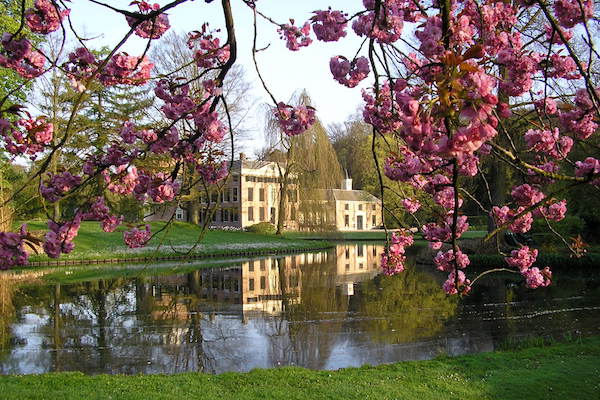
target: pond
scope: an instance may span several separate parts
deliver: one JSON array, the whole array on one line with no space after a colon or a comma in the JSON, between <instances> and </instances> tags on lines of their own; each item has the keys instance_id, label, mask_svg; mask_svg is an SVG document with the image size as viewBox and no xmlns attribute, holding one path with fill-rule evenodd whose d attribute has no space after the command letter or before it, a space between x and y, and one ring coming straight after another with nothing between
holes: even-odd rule
<instances>
[{"instance_id":1,"label":"pond","mask_svg":"<svg viewBox=\"0 0 600 400\"><path fill-rule=\"evenodd\" d=\"M518 276L499 275L486 278L464 299L446 296L441 289L443 274L425 266L412 264L404 273L394 277L381 276L377 265L383 246L371 243L344 243L331 250L314 253L236 260L171 264L97 267L64 267L60 269L37 269L18 273L6 272L0 275L0 374L23 374L76 370L91 374L144 374L198 371L217 373L293 365L316 369L331 369L408 360L430 359L442 354L455 355L493 350L524 338L555 337L600 334L600 277L575 272L556 276L556 285L534 291L524 287Z\"/></svg>"}]
</instances>

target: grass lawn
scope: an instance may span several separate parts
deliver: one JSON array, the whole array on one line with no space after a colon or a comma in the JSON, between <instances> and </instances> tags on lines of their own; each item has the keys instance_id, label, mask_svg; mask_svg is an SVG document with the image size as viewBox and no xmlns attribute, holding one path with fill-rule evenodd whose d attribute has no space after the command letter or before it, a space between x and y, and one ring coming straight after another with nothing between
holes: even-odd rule
<instances>
[{"instance_id":1,"label":"grass lawn","mask_svg":"<svg viewBox=\"0 0 600 400\"><path fill-rule=\"evenodd\" d=\"M159 399L351 399L462 399L561 399L597 399L600 392L600 337L594 337L575 342L544 347L532 347L514 351L497 352L428 361L403 362L375 367L366 367L333 371L315 371L289 367L277 369L255 370L248 373L228 373L215 376L206 374L190 373L169 376L163 375L111 376L107 375L87 376L80 373L57 373L38 375L0 377L0 398L13 399Z\"/></svg>"},{"instance_id":2,"label":"grass lawn","mask_svg":"<svg viewBox=\"0 0 600 400\"><path fill-rule=\"evenodd\" d=\"M61 255L61 259L87 259L110 258L148 257L164 255L182 254L195 244L202 230L197 226L189 223L175 222L166 230L157 235L146 247L139 249L130 249L123 243L123 232L130 228L124 225L120 226L115 232L107 233L102 231L98 222L90 221L84 221L75 240L75 249L71 254ZM244 232L215 230L210 229L194 251L193 255L229 255L249 251L261 251L296 250L328 247L329 243L322 242L318 243L295 239ZM28 228L33 231L47 231L46 222L34 221L28 223ZM45 261L49 259L44 254L38 255L32 254L30 261ZM151 222L152 232L157 232L166 223L160 222Z\"/></svg>"}]
</instances>

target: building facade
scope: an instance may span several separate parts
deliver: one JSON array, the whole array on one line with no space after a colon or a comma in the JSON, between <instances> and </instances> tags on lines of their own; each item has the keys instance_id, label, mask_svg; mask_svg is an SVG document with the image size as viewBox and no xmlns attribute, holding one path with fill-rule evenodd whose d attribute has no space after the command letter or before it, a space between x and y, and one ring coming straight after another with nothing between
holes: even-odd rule
<instances>
[{"instance_id":1,"label":"building facade","mask_svg":"<svg viewBox=\"0 0 600 400\"><path fill-rule=\"evenodd\" d=\"M204 223L209 218L209 226L242 228L262 222L277 224L280 210L280 187L281 177L285 172L284 167L274 162L247 160L242 153L239 160L234 161L230 171L230 175L221 192L216 191L199 199L202 210L200 217L200 223ZM287 186L286 216L284 220L284 228L294 230L298 228L296 221L297 215L297 184L292 181ZM216 206L216 211L210 215L212 206Z\"/></svg>"},{"instance_id":2,"label":"building facade","mask_svg":"<svg viewBox=\"0 0 600 400\"><path fill-rule=\"evenodd\" d=\"M240 153L240 159L235 161L231 167L229 177L220 191L215 184L212 191L192 201L199 202L195 206L200 209L198 222L217 228L232 228L241 229L262 222L277 224L280 211L281 180L285 173L285 167L275 162L247 160L244 155ZM352 190L352 180L347 175L342 184L342 189L320 189L304 192L298 186L297 180L293 175L286 186L284 230L320 230L355 231L376 229L382 225L381 203L379 199L364 190ZM174 215L175 220L193 222L188 202L188 207L183 206L163 205L146 220L168 220Z\"/></svg>"}]
</instances>

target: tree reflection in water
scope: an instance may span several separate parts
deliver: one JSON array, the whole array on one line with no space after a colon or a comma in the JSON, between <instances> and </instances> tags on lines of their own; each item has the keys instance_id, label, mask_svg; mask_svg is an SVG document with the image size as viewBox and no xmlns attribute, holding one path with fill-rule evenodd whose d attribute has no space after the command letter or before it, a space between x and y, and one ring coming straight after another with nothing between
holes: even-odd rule
<instances>
[{"instance_id":1,"label":"tree reflection in water","mask_svg":"<svg viewBox=\"0 0 600 400\"><path fill-rule=\"evenodd\" d=\"M328 252L239 261L225 267L195 269L185 264L186 273L140 274L134 278L88 279L73 283L68 281L45 283L41 272L31 277L3 274L0 279L0 373L36 373L65 370L79 370L89 373L172 373L188 371L223 372L284 365L300 365L311 368L337 368L354 365L433 357L441 351L453 354L490 349L497 343L518 334L543 332L559 329L554 322L580 330L596 329L600 321L598 280L585 279L571 285L564 281L535 294L500 277L482 283L468 298L460 302L443 294L439 287L439 277L413 265L396 277L379 276L378 260L383 246L353 243L340 245Z\"/></svg>"}]
</instances>

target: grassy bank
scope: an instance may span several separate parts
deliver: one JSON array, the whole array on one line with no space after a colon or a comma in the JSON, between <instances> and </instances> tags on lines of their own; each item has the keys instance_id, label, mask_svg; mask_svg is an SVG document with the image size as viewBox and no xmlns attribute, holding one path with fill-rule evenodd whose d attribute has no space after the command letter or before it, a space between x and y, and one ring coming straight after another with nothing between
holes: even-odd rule
<instances>
[{"instance_id":1,"label":"grassy bank","mask_svg":"<svg viewBox=\"0 0 600 400\"><path fill-rule=\"evenodd\" d=\"M331 371L314 371L298 368L255 370L248 373L228 373L217 376L191 373L170 376L160 375L132 376L86 376L80 373L58 373L39 375L0 377L0 398L13 399L108 399L168 399L191 398L214 399L453 399L596 399L600 390L600 337L584 339L580 342L522 349L517 351L497 352L428 361L404 362L388 365Z\"/></svg>"},{"instance_id":2,"label":"grassy bank","mask_svg":"<svg viewBox=\"0 0 600 400\"><path fill-rule=\"evenodd\" d=\"M123 242L123 232L129 228L121 225L115 232L106 233L101 230L98 222L84 221L75 240L75 249L69 254L61 255L61 260L92 260L110 258L114 259L149 258L184 255L197 241L202 229L192 224L178 222L174 223L166 230L157 235L146 247L139 249L129 249ZM297 239L235 231L210 230L192 252L193 256L224 256L249 253L287 251L292 250L305 250L330 247L329 243L323 242L317 243ZM34 221L27 224L31 231L46 231L46 223ZM52 260L43 254L38 255L32 254L30 261L47 261ZM152 222L151 226L152 232L157 232L164 226L164 222Z\"/></svg>"}]
</instances>

